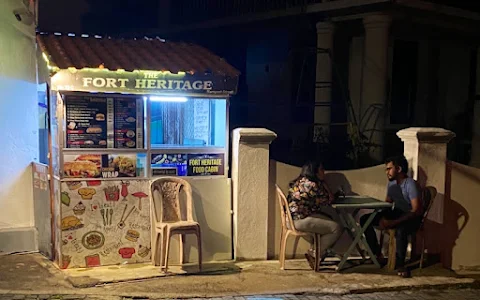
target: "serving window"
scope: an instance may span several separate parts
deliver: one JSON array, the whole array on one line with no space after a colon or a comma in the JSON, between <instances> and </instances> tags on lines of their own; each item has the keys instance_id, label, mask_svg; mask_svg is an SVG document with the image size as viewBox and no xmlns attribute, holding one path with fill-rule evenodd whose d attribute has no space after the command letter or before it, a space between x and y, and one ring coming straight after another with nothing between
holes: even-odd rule
<instances>
[{"instance_id":1,"label":"serving window","mask_svg":"<svg viewBox=\"0 0 480 300\"><path fill-rule=\"evenodd\" d=\"M226 99L197 98L175 97L152 97L150 99L151 112L150 137L151 149L168 148L226 148L227 119L227 108Z\"/></svg>"},{"instance_id":2,"label":"serving window","mask_svg":"<svg viewBox=\"0 0 480 300\"><path fill-rule=\"evenodd\" d=\"M64 94L64 136L61 177L68 180L83 179L90 180L116 178L144 178L152 176L225 176L228 171L226 157L228 145L228 136L227 99L163 96L137 96L98 94ZM145 131L149 133L148 140L144 139Z\"/></svg>"}]
</instances>

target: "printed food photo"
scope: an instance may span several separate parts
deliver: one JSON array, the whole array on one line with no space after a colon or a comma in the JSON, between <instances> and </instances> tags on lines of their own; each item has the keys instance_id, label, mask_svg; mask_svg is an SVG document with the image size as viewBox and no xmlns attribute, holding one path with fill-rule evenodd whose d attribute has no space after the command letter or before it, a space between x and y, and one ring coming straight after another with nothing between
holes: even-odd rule
<instances>
[{"instance_id":1,"label":"printed food photo","mask_svg":"<svg viewBox=\"0 0 480 300\"><path fill-rule=\"evenodd\" d=\"M64 176L71 178L95 178L100 176L101 170L101 155L92 155L79 155L78 156L72 155L65 156L64 169Z\"/></svg>"},{"instance_id":2,"label":"printed food photo","mask_svg":"<svg viewBox=\"0 0 480 300\"><path fill-rule=\"evenodd\" d=\"M135 177L136 175L136 156L134 155L128 155L130 156L122 155L110 155L109 158L109 168L112 168L120 173L118 177Z\"/></svg>"}]
</instances>

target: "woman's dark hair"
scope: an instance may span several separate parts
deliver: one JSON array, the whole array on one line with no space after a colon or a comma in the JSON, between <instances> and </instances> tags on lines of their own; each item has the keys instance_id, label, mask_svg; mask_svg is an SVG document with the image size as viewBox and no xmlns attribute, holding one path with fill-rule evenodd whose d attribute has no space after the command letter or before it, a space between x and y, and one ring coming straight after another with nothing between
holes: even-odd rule
<instances>
[{"instance_id":1,"label":"woman's dark hair","mask_svg":"<svg viewBox=\"0 0 480 300\"><path fill-rule=\"evenodd\" d=\"M303 165L300 175L292 181L290 183L290 187L292 187L295 183L297 181L304 177L311 181L316 182L320 181L319 180L317 176L317 174L320 168L323 167L323 163L319 161L310 161Z\"/></svg>"}]
</instances>

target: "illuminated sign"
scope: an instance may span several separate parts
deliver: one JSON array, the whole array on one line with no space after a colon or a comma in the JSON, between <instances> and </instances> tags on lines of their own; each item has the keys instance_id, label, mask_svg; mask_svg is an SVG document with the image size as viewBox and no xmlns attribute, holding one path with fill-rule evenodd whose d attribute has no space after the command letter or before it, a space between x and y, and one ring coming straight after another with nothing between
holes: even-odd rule
<instances>
[{"instance_id":1,"label":"illuminated sign","mask_svg":"<svg viewBox=\"0 0 480 300\"><path fill-rule=\"evenodd\" d=\"M86 69L82 70L61 70L52 77L52 81L53 89L59 91L112 92L142 94L167 93L218 94L235 94L239 77L234 78L209 74L191 74L182 72L175 74L168 72L138 71L131 72L121 71L111 71L99 69Z\"/></svg>"},{"instance_id":2,"label":"illuminated sign","mask_svg":"<svg viewBox=\"0 0 480 300\"><path fill-rule=\"evenodd\" d=\"M215 154L160 154L152 154L151 159L151 165L153 176L163 176L167 175L174 176L210 176L225 175L225 159L223 153Z\"/></svg>"},{"instance_id":3,"label":"illuminated sign","mask_svg":"<svg viewBox=\"0 0 480 300\"><path fill-rule=\"evenodd\" d=\"M224 154L188 154L188 176L199 176L220 175L224 175Z\"/></svg>"}]
</instances>

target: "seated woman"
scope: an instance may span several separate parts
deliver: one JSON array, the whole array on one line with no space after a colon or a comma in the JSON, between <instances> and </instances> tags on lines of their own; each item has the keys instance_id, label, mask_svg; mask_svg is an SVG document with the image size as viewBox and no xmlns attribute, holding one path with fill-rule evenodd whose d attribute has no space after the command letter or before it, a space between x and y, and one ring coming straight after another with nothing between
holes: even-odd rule
<instances>
[{"instance_id":1,"label":"seated woman","mask_svg":"<svg viewBox=\"0 0 480 300\"><path fill-rule=\"evenodd\" d=\"M323 164L310 162L304 165L300 174L297 178L290 183L288 195L287 199L295 227L299 231L315 233L320 235L320 254L323 258L327 250L334 244L343 232L343 227L338 223L334 221L327 215L321 212L321 207L330 205L334 198L327 185L324 180L325 176ZM313 249L311 249L305 255L311 268L315 270L314 265ZM313 245L313 237L310 237L308 241Z\"/></svg>"}]
</instances>

